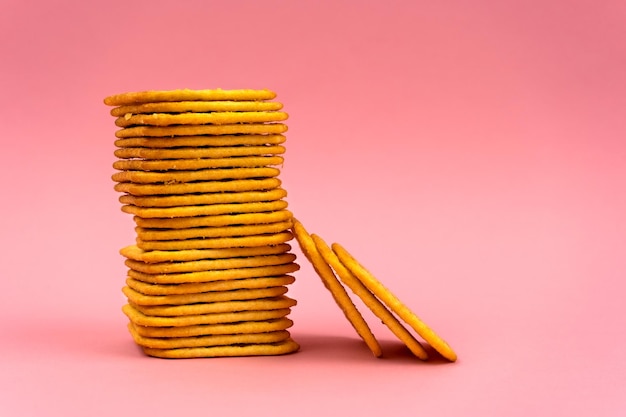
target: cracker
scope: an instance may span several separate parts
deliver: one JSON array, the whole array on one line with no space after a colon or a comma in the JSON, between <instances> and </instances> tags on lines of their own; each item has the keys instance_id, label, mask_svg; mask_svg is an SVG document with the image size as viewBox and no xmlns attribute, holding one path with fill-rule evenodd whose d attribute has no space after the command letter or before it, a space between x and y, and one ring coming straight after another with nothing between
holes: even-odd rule
<instances>
[{"instance_id":1,"label":"cracker","mask_svg":"<svg viewBox=\"0 0 626 417\"><path fill-rule=\"evenodd\" d=\"M255 344L198 348L164 349L142 348L145 354L151 356L163 358L177 359L210 357L231 357L254 356L269 356L293 353L299 350L299 345L292 339L290 338L285 341L271 344Z\"/></svg>"},{"instance_id":2,"label":"cracker","mask_svg":"<svg viewBox=\"0 0 626 417\"><path fill-rule=\"evenodd\" d=\"M189 295L199 293L211 292L232 291L244 289L261 289L265 288L289 285L296 281L292 275L279 275L275 276L258 276L247 278L224 280L205 282L197 282L177 284L157 284L145 282L129 277L125 280L128 287L143 295L158 296Z\"/></svg>"},{"instance_id":3,"label":"cracker","mask_svg":"<svg viewBox=\"0 0 626 417\"><path fill-rule=\"evenodd\" d=\"M285 209L288 205L287 201L283 200L277 200L275 201L226 204L198 205L162 208L152 208L140 207L132 205L124 205L120 208L123 212L137 216L144 219L155 218L167 218L190 217L229 214L254 213L277 211Z\"/></svg>"},{"instance_id":4,"label":"cracker","mask_svg":"<svg viewBox=\"0 0 626 417\"><path fill-rule=\"evenodd\" d=\"M234 146L212 147L185 147L169 149L170 148L146 148L142 147L124 148L119 148L114 151L115 156L122 159L139 158L149 160L190 159L199 159L206 158L219 159L235 157L250 156L276 155L285 153L286 149L283 145L253 146Z\"/></svg>"},{"instance_id":5,"label":"cracker","mask_svg":"<svg viewBox=\"0 0 626 417\"><path fill-rule=\"evenodd\" d=\"M144 250L183 250L224 248L235 247L252 247L277 244L289 241L293 238L292 232L287 231L262 234L231 237L222 237L206 239L207 238L163 241L144 241L138 238L135 245Z\"/></svg>"},{"instance_id":6,"label":"cracker","mask_svg":"<svg viewBox=\"0 0 626 417\"><path fill-rule=\"evenodd\" d=\"M453 362L457 360L457 355L443 339L442 339L390 291L384 286L367 270L344 248L336 243L332 245L332 249L339 261L372 293L385 304L399 317L412 328L434 349L442 356L446 359Z\"/></svg>"},{"instance_id":7,"label":"cracker","mask_svg":"<svg viewBox=\"0 0 626 417\"><path fill-rule=\"evenodd\" d=\"M265 178L263 179L249 179L233 180L211 181L202 181L186 183L170 184L147 184L119 183L115 184L114 189L119 192L124 192L129 194L141 196L154 195L174 195L198 193L236 192L269 190L281 186L281 181L277 178Z\"/></svg>"},{"instance_id":8,"label":"cracker","mask_svg":"<svg viewBox=\"0 0 626 417\"><path fill-rule=\"evenodd\" d=\"M236 268L221 270L214 270L194 272L162 274L150 274L138 271L132 269L128 270L128 276L137 280L149 283L158 284L172 284L195 283L216 281L229 280L235 280L244 278L265 277L275 276L289 274L299 270L299 264L292 262L284 264L254 267Z\"/></svg>"},{"instance_id":9,"label":"cracker","mask_svg":"<svg viewBox=\"0 0 626 417\"><path fill-rule=\"evenodd\" d=\"M129 114L171 113L200 112L217 112L228 111L232 112L239 111L277 111L283 109L283 103L272 101L176 101L174 102L151 102L140 104L122 106L111 109L110 114L115 117L123 116Z\"/></svg>"},{"instance_id":10,"label":"cracker","mask_svg":"<svg viewBox=\"0 0 626 417\"><path fill-rule=\"evenodd\" d=\"M251 145L276 145L286 142L286 137L280 133L276 135L239 135L195 136L184 136L160 138L156 137L151 138L141 137L118 139L114 142L115 146L122 148L132 148L136 147L155 148L199 147L213 147Z\"/></svg>"},{"instance_id":11,"label":"cracker","mask_svg":"<svg viewBox=\"0 0 626 417\"><path fill-rule=\"evenodd\" d=\"M228 214L186 217L162 218L142 218L134 215L135 224L140 227L146 229L154 228L159 229L182 229L202 227L215 227L237 225L257 225L273 223L291 220L293 214L288 210L284 209L276 211L251 213Z\"/></svg>"},{"instance_id":12,"label":"cracker","mask_svg":"<svg viewBox=\"0 0 626 417\"><path fill-rule=\"evenodd\" d=\"M128 328L131 335L137 345L150 348L161 349L196 348L203 348L215 346L223 346L247 344L258 344L275 343L285 340L290 337L289 332L285 330L261 333L220 335L211 335L192 337L168 338L152 338L143 336L139 334L132 323L129 323Z\"/></svg>"},{"instance_id":13,"label":"cracker","mask_svg":"<svg viewBox=\"0 0 626 417\"><path fill-rule=\"evenodd\" d=\"M266 310L258 310L218 313L173 317L160 317L146 316L129 304L125 304L122 308L123 313L135 324L141 326L164 327L173 327L211 324L234 323L252 321L259 321L278 318L286 316L290 313L290 309L286 308Z\"/></svg>"},{"instance_id":14,"label":"cracker","mask_svg":"<svg viewBox=\"0 0 626 417\"><path fill-rule=\"evenodd\" d=\"M141 207L152 208L207 205L220 204L265 202L278 200L287 196L287 192L283 189L279 187L270 189L257 191L223 192L198 194L155 196L140 196L126 195L120 196L119 200L122 204L126 204Z\"/></svg>"},{"instance_id":15,"label":"cracker","mask_svg":"<svg viewBox=\"0 0 626 417\"><path fill-rule=\"evenodd\" d=\"M159 241L182 240L202 238L202 239L228 237L246 236L273 233L277 233L288 230L291 226L291 218L290 220L263 224L236 225L209 227L195 227L167 230L136 227L135 230L138 238L141 242L152 241Z\"/></svg>"},{"instance_id":16,"label":"cracker","mask_svg":"<svg viewBox=\"0 0 626 417\"><path fill-rule=\"evenodd\" d=\"M237 156L222 158L173 159L157 160L127 159L118 160L113 163L113 168L118 170L166 171L185 170L191 170L211 168L246 167L281 166L285 159L281 156L274 155L272 156Z\"/></svg>"},{"instance_id":17,"label":"cracker","mask_svg":"<svg viewBox=\"0 0 626 417\"><path fill-rule=\"evenodd\" d=\"M282 316L278 318L259 321L253 321L228 323L170 327L139 326L133 323L135 331L140 335L145 337L164 338L191 337L209 335L236 334L249 334L285 330L289 328L293 325L293 321L284 316L290 311L286 309ZM282 310L275 310L279 312Z\"/></svg>"},{"instance_id":18,"label":"cracker","mask_svg":"<svg viewBox=\"0 0 626 417\"><path fill-rule=\"evenodd\" d=\"M324 285L331 293L335 301L339 306L348 320L361 338L376 357L382 356L382 350L377 340L362 316L337 278L330 267L323 259L310 236L306 230L300 222L294 219L292 231L303 253L312 265L322 281Z\"/></svg>"},{"instance_id":19,"label":"cracker","mask_svg":"<svg viewBox=\"0 0 626 417\"><path fill-rule=\"evenodd\" d=\"M240 179L263 178L275 177L279 175L280 169L269 167L256 167L254 168L227 168L221 169L217 168L203 169L188 171L177 170L177 171L156 172L138 171L124 171L116 173L112 175L112 180L116 182L131 182L137 184L169 184L190 182L197 181L214 181Z\"/></svg>"},{"instance_id":20,"label":"cracker","mask_svg":"<svg viewBox=\"0 0 626 417\"><path fill-rule=\"evenodd\" d=\"M177 125L160 127L152 126L136 126L124 128L115 132L115 136L119 138L136 137L162 137L179 136L202 135L221 135L244 134L280 134L287 131L287 126L282 123L237 123L233 124L211 125Z\"/></svg>"},{"instance_id":21,"label":"cracker","mask_svg":"<svg viewBox=\"0 0 626 417\"><path fill-rule=\"evenodd\" d=\"M317 248L325 261L333 268L344 284L350 288L363 302L408 348L419 359L426 360L429 356L422 346L384 305L347 269L343 265L331 249L319 236L312 234L311 236Z\"/></svg>"},{"instance_id":22,"label":"cracker","mask_svg":"<svg viewBox=\"0 0 626 417\"><path fill-rule=\"evenodd\" d=\"M261 299L227 301L200 303L185 305L162 306L156 305L136 305L129 301L129 304L141 313L147 316L154 317L176 318L184 316L197 316L201 315L223 313L245 311L270 310L290 308L296 305L296 301L286 295L282 295L277 297Z\"/></svg>"},{"instance_id":23,"label":"cracker","mask_svg":"<svg viewBox=\"0 0 626 417\"><path fill-rule=\"evenodd\" d=\"M151 90L135 92L128 92L109 96L104 99L105 104L111 106L117 106L142 103L161 102L198 101L250 101L271 100L276 97L276 93L267 89L236 89L232 90L216 89L204 89L200 90L186 89L177 89L175 90Z\"/></svg>"},{"instance_id":24,"label":"cracker","mask_svg":"<svg viewBox=\"0 0 626 417\"><path fill-rule=\"evenodd\" d=\"M135 245L126 246L120 250L120 254L126 258L148 263L173 262L181 262L202 260L209 259L218 259L280 254L285 253L291 250L291 246L286 243L275 245L267 245L247 248L243 247L238 247L215 249L171 251L145 251Z\"/></svg>"},{"instance_id":25,"label":"cracker","mask_svg":"<svg viewBox=\"0 0 626 417\"><path fill-rule=\"evenodd\" d=\"M201 260L181 262L171 262L147 263L130 259L125 259L125 265L136 271L151 274L161 274L180 273L210 271L234 269L286 264L295 261L296 257L293 253L285 253L274 255L263 255L244 257Z\"/></svg>"},{"instance_id":26,"label":"cracker","mask_svg":"<svg viewBox=\"0 0 626 417\"><path fill-rule=\"evenodd\" d=\"M226 301L245 300L267 298L280 296L286 294L288 289L284 286L253 289L244 289L225 291L214 291L201 293L197 293L173 295L164 295L158 296L142 294L127 286L121 290L126 296L129 302L135 305L151 306L160 305L179 305L199 303L205 303Z\"/></svg>"},{"instance_id":27,"label":"cracker","mask_svg":"<svg viewBox=\"0 0 626 417\"><path fill-rule=\"evenodd\" d=\"M262 123L284 121L289 117L286 112L273 111L271 112L221 112L199 113L185 113L173 114L163 113L141 114L127 114L116 119L115 124L119 127L125 127L142 125L153 126L194 125L224 125L238 123Z\"/></svg>"}]
</instances>

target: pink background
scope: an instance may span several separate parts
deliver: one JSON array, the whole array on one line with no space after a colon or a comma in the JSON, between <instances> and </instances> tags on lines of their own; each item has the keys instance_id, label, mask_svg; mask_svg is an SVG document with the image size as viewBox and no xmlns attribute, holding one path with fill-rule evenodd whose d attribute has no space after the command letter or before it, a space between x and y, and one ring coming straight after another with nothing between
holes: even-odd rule
<instances>
[{"instance_id":1,"label":"pink background","mask_svg":"<svg viewBox=\"0 0 626 417\"><path fill-rule=\"evenodd\" d=\"M624 1L228 1L38 1L4 0L0 3L1 179L0 411L1 416L220 415L331 415L520 416L525 415L626 416L626 315L624 310L626 250L626 7ZM132 90L186 88L271 88L290 114L286 161L281 175L291 209L309 230L344 246L450 343L459 355L458 363L421 362L409 356L388 330L367 314L387 356L377 361L359 340L303 257L289 294L298 299L292 333L303 349L293 356L169 361L144 357L132 343L121 308L125 270L118 249L134 241L132 218L121 212L111 179L115 128L102 99L108 95Z\"/></svg>"}]
</instances>

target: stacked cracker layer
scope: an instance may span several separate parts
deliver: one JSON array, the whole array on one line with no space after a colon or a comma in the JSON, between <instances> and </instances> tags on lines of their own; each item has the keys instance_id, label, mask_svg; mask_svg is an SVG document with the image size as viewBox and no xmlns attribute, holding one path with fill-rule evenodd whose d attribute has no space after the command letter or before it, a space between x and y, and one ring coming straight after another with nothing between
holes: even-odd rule
<instances>
[{"instance_id":1,"label":"stacked cracker layer","mask_svg":"<svg viewBox=\"0 0 626 417\"><path fill-rule=\"evenodd\" d=\"M134 340L147 355L170 358L266 355L290 353L300 349L287 330L293 324L288 316L296 301L287 296L287 286L294 281L292 273L299 269L290 247L292 219L278 175L283 159L287 114L281 111L282 104L274 101L276 94L267 90L175 90L128 93L107 97L104 103L113 107L111 113L120 129L116 133L115 189L123 194L120 198L123 211L132 215L136 225L136 243L120 250L128 267L128 277L123 291L129 301L122 309L129 319L129 330Z\"/></svg>"}]
</instances>

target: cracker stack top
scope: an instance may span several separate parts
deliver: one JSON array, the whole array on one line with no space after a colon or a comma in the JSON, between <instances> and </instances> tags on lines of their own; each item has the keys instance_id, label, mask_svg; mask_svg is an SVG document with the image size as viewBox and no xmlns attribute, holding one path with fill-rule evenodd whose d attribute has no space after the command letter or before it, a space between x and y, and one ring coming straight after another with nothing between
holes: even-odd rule
<instances>
[{"instance_id":1,"label":"cracker stack top","mask_svg":"<svg viewBox=\"0 0 626 417\"><path fill-rule=\"evenodd\" d=\"M293 323L287 317L296 302L287 296L287 286L295 280L290 274L299 269L290 245L292 220L279 177L283 157L287 115L270 90L216 90L134 91L105 98L118 127L113 178L124 212L132 215L136 225L136 243L121 250L128 272L124 293L129 301L122 309L129 319L129 332L146 354L159 357L178 358L286 354L299 349L287 330Z\"/></svg>"}]
</instances>

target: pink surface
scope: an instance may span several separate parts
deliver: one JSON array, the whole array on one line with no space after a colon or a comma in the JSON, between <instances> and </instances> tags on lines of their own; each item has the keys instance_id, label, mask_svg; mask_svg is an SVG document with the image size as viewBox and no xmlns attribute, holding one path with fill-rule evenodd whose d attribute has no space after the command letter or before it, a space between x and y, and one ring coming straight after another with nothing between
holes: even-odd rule
<instances>
[{"instance_id":1,"label":"pink surface","mask_svg":"<svg viewBox=\"0 0 626 417\"><path fill-rule=\"evenodd\" d=\"M220 415L331 415L526 416L531 415L626 416L626 315L624 311L626 179L626 8L623 1L432 2L420 1L266 1L24 2L5 0L0 4L1 172L2 178L0 344L0 416ZM288 294L298 299L292 333L303 349L287 357L168 361L144 357L130 340L121 310L125 266L117 251L134 240L131 216L121 213L111 179L115 127L102 98L128 90L184 88L272 88L290 114L286 161L282 174L291 209L311 232L341 243L453 346L459 356L458 363L421 362L409 356L388 330L368 315L387 355L379 361L367 351L299 252L302 268Z\"/></svg>"}]
</instances>

